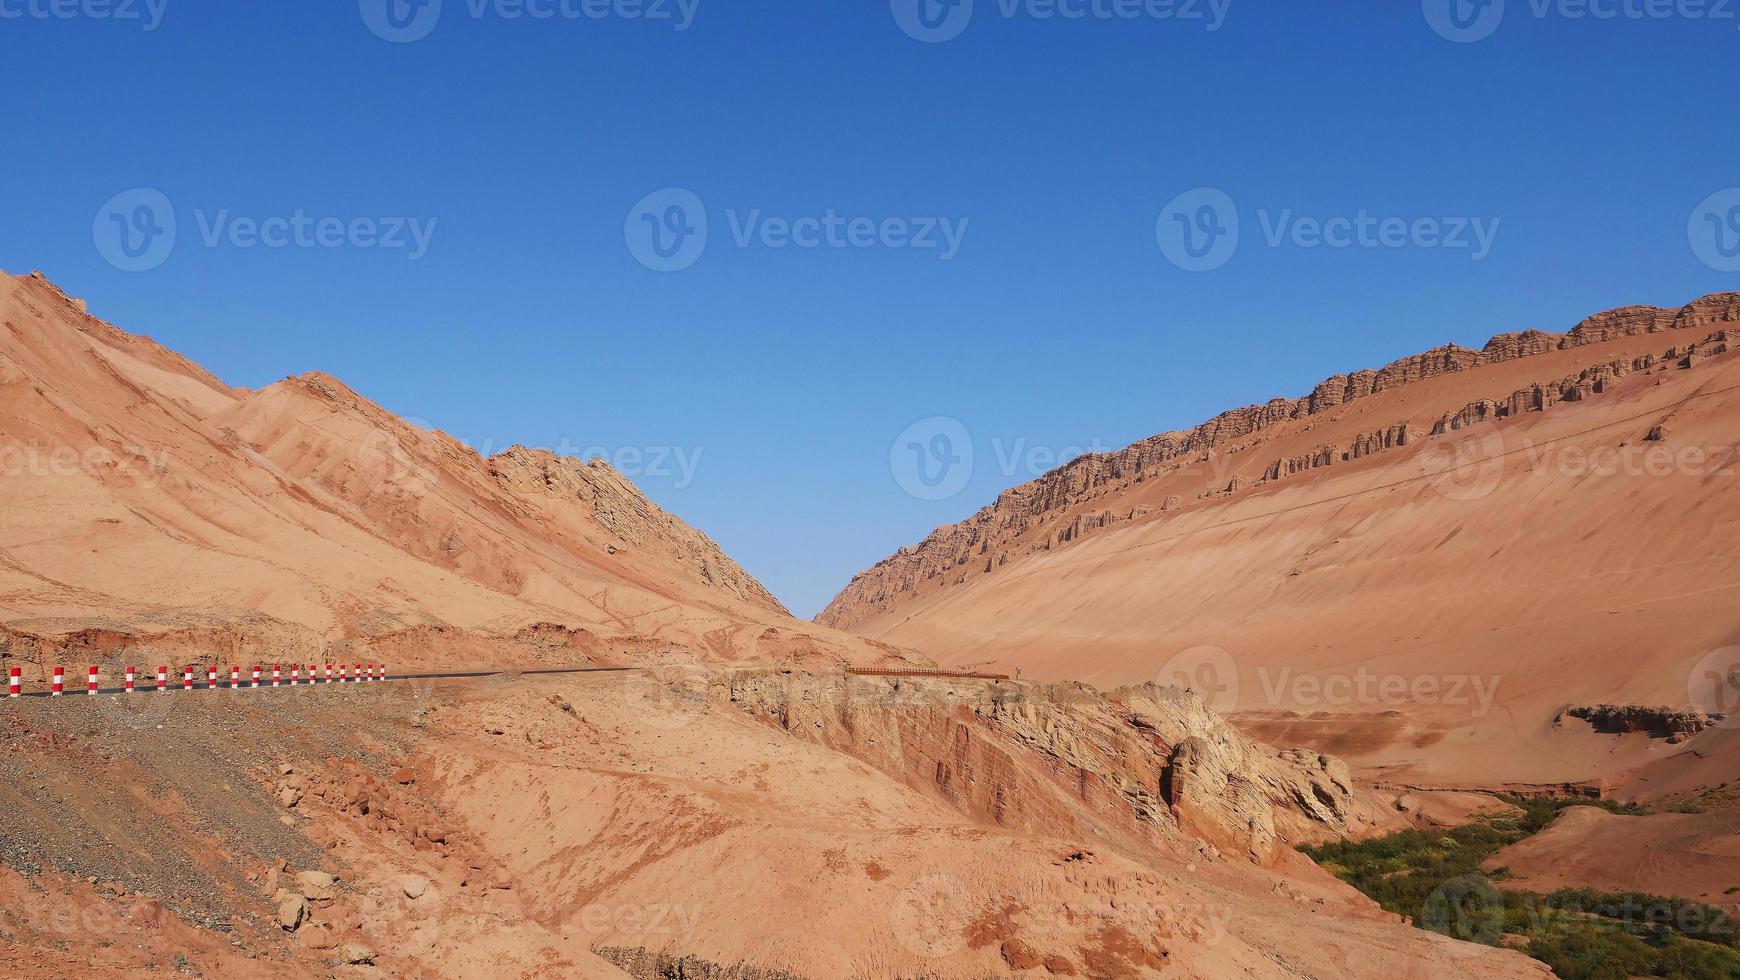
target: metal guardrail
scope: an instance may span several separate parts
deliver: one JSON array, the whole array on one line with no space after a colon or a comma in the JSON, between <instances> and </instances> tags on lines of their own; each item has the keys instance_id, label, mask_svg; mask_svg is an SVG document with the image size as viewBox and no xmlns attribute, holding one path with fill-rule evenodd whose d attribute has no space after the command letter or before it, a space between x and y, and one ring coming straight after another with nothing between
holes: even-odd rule
<instances>
[{"instance_id":1,"label":"metal guardrail","mask_svg":"<svg viewBox=\"0 0 1740 980\"><path fill-rule=\"evenodd\" d=\"M1008 680L1010 675L976 672L912 669L867 668L847 667L846 673L862 676L904 676L955 679Z\"/></svg>"}]
</instances>

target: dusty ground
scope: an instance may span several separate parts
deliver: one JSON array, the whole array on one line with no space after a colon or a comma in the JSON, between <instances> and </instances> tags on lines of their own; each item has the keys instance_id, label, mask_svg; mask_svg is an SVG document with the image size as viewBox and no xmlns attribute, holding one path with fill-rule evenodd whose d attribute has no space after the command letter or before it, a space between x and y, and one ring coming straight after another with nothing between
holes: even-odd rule
<instances>
[{"instance_id":1,"label":"dusty ground","mask_svg":"<svg viewBox=\"0 0 1740 980\"><path fill-rule=\"evenodd\" d=\"M1485 867L1509 869L1512 878L1499 884L1544 893L1563 887L1589 887L1606 891L1630 891L1661 895L1677 895L1740 913L1740 810L1711 811L1697 814L1661 813L1638 816L1615 815L1594 807L1570 807L1546 829L1494 855Z\"/></svg>"},{"instance_id":2,"label":"dusty ground","mask_svg":"<svg viewBox=\"0 0 1740 980\"><path fill-rule=\"evenodd\" d=\"M0 933L21 976L126 975L175 969L202 975L524 977L611 976L622 963L636 974L745 964L744 977L1075 975L1106 976L1539 976L1521 955L1457 945L1399 924L1329 877L1298 863L1267 869L1242 855L1222 854L1161 818L1117 834L1118 814L1078 814L1079 836L1008 829L934 771L886 771L728 701L639 677L596 676L529 680L34 701L0 704L0 837L8 842L0 890L10 897ZM868 706L852 716L862 738L899 737L905 708ZM338 877L307 901L296 874L311 869ZM286 897L310 916L292 933L278 921ZM986 769L954 772L953 780L1006 779ZM373 964L340 965L361 947ZM990 721L967 730L1001 738Z\"/></svg>"}]
</instances>

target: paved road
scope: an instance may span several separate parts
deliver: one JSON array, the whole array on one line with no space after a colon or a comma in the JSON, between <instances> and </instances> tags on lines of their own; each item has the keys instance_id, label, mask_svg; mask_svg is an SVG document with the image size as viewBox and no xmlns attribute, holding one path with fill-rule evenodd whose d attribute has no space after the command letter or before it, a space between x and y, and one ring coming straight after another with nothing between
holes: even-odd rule
<instances>
[{"instance_id":1,"label":"paved road","mask_svg":"<svg viewBox=\"0 0 1740 980\"><path fill-rule=\"evenodd\" d=\"M573 674L599 672L624 672L645 669L633 667L574 667L458 672L393 674L372 683L442 679L473 679L514 674L524 676ZM205 674L196 673L195 686L189 691L182 686L182 674L176 672L171 675L167 691L178 693L229 692L228 674L220 671L220 685L216 688L207 688ZM89 697L86 675L80 674L76 680L71 676L66 677L63 698ZM136 680L135 694L158 693L154 671L148 677L142 672ZM52 690L30 690L22 692L21 698L52 698ZM125 687L99 688L99 695L125 694ZM238 690L253 690L250 676L245 673ZM324 680L316 683L305 680L294 687L328 686ZM269 679L263 679L258 690L265 691L273 688ZM289 678L284 677L279 690L292 688ZM367 683L351 680L345 684ZM11 699L0 696L0 702Z\"/></svg>"}]
</instances>

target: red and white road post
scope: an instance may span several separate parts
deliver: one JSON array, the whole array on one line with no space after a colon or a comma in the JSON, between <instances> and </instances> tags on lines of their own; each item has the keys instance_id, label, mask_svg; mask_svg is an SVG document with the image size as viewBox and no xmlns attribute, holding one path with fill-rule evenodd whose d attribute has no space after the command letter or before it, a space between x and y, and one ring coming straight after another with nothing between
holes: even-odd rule
<instances>
[{"instance_id":1,"label":"red and white road post","mask_svg":"<svg viewBox=\"0 0 1740 980\"><path fill-rule=\"evenodd\" d=\"M93 664L88 670L88 674L87 695L94 695L98 694L99 686L99 668Z\"/></svg>"},{"instance_id":2,"label":"red and white road post","mask_svg":"<svg viewBox=\"0 0 1740 980\"><path fill-rule=\"evenodd\" d=\"M124 677L124 689L125 693L135 693L136 667L130 664L126 669Z\"/></svg>"},{"instance_id":3,"label":"red and white road post","mask_svg":"<svg viewBox=\"0 0 1740 980\"><path fill-rule=\"evenodd\" d=\"M8 698L15 698L20 697L22 693L21 672L21 667L14 666L9 669L9 685Z\"/></svg>"}]
</instances>

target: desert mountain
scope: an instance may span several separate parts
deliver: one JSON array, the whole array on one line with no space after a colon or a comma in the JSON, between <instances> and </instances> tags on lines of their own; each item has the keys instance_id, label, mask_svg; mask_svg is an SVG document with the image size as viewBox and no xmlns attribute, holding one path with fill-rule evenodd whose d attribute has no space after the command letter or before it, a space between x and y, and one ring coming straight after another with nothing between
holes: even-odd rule
<instances>
[{"instance_id":1,"label":"desert mountain","mask_svg":"<svg viewBox=\"0 0 1740 980\"><path fill-rule=\"evenodd\" d=\"M1467 944L1413 928L1305 860L1296 845L1383 833L1411 819L1330 755L1260 744L1179 688L1140 683L1105 693L1083 685L854 675L828 670L845 661L899 663L895 648L796 620L707 537L656 506L609 466L518 447L486 459L449 436L412 426L325 374L303 374L255 391L230 387L177 354L97 320L42 277L0 279L0 655L38 675L50 664L188 662L384 658L398 667L680 662L661 670L7 701L0 727L0 943L11 977L134 976L176 971L218 976L618 977L1059 976L1299 977L1305 956L1315 976L1538 978L1543 969L1517 952Z\"/></svg>"},{"instance_id":2,"label":"desert mountain","mask_svg":"<svg viewBox=\"0 0 1740 980\"><path fill-rule=\"evenodd\" d=\"M255 391L228 386L185 358L97 319L40 275L0 278L0 442L7 498L0 525L0 647L13 652L134 646L258 656L342 645L367 646L407 667L407 657L481 658L479 644L561 645L572 654L673 649L711 658L873 658L880 653L858 640L798 622L706 536L663 510L602 460L584 461L517 446L488 459L443 433L413 426L323 373L303 374Z\"/></svg>"},{"instance_id":3,"label":"desert mountain","mask_svg":"<svg viewBox=\"0 0 1740 980\"><path fill-rule=\"evenodd\" d=\"M1250 730L1348 755L1362 771L1399 781L1481 786L1613 780L1687 748L1640 730L1603 734L1573 710L1593 705L1686 709L1700 660L1740 642L1740 354L1740 293L1710 295L1676 310L1634 306L1594 315L1567 332L1501 333L1479 350L1454 345L1322 381L1305 396L1232 410L1187 431L1165 433L1110 454L1083 457L1001 495L992 505L859 573L817 621L923 651L945 665L1022 669L1029 678L1074 678L1102 685L1195 678ZM1725 729L1710 729L1694 745L1726 743Z\"/></svg>"}]
</instances>

